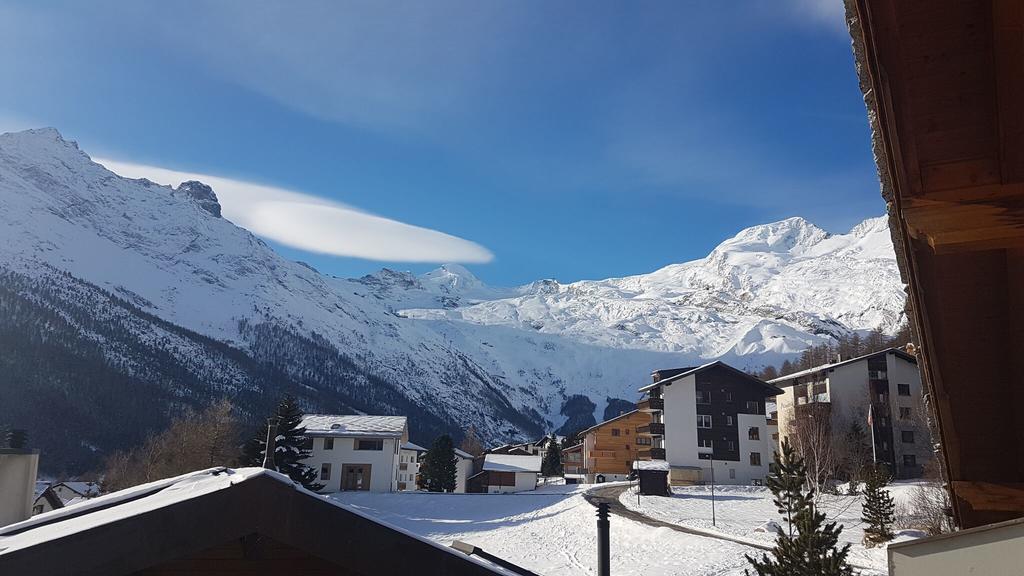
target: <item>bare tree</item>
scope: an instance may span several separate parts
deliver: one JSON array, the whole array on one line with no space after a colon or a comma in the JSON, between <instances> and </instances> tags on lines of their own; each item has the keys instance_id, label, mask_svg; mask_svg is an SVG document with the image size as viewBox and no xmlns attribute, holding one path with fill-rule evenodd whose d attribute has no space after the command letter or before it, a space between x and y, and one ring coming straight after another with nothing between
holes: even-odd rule
<instances>
[{"instance_id":1,"label":"bare tree","mask_svg":"<svg viewBox=\"0 0 1024 576\"><path fill-rule=\"evenodd\" d=\"M799 408L793 427L794 447L805 463L807 472L807 484L819 495L829 486L837 471L839 462L836 442L833 437L830 419L830 405L823 403L810 403Z\"/></svg>"},{"instance_id":2,"label":"bare tree","mask_svg":"<svg viewBox=\"0 0 1024 576\"><path fill-rule=\"evenodd\" d=\"M465 435L459 447L463 451L472 455L475 457L484 454L484 449L483 444L478 435L473 425L470 425L466 430Z\"/></svg>"},{"instance_id":3,"label":"bare tree","mask_svg":"<svg viewBox=\"0 0 1024 576\"><path fill-rule=\"evenodd\" d=\"M102 483L104 491L113 491L143 483L220 465L232 466L237 464L239 453L239 428L229 401L222 400L198 413L191 411L174 420L165 431L150 436L142 445L128 451L114 453L106 459Z\"/></svg>"}]
</instances>

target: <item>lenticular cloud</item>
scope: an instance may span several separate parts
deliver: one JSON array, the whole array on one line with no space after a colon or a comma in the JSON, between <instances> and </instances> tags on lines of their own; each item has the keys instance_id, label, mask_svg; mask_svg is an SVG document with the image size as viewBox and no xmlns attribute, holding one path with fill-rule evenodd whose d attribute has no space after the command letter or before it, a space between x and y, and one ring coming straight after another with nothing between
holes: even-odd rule
<instances>
[{"instance_id":1,"label":"lenticular cloud","mask_svg":"<svg viewBox=\"0 0 1024 576\"><path fill-rule=\"evenodd\" d=\"M319 197L269 186L209 175L183 172L148 166L103 159L94 159L114 172L130 178L146 178L158 183L176 186L183 181L198 180L212 186L221 204L224 217L256 234L288 246L316 253L394 262L445 262L484 263L493 260L493 255L488 249L474 242L435 230L412 225L361 211L355 208Z\"/></svg>"}]
</instances>

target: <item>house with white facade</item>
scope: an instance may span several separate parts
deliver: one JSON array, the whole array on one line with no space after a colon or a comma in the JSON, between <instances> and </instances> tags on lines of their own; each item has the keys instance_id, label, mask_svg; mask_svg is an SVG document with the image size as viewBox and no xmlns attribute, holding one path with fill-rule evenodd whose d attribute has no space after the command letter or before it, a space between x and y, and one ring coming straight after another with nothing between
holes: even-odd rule
<instances>
[{"instance_id":1,"label":"house with white facade","mask_svg":"<svg viewBox=\"0 0 1024 576\"><path fill-rule=\"evenodd\" d=\"M426 449L411 442L404 442L400 448L399 457L397 487L399 491L416 490L418 478L420 457L426 452Z\"/></svg>"},{"instance_id":2,"label":"house with white facade","mask_svg":"<svg viewBox=\"0 0 1024 576\"><path fill-rule=\"evenodd\" d=\"M487 454L483 457L482 470L469 478L468 483L468 491L478 493L508 493L535 490L537 483L537 479L541 469L542 458L538 455Z\"/></svg>"},{"instance_id":3,"label":"house with white facade","mask_svg":"<svg viewBox=\"0 0 1024 576\"><path fill-rule=\"evenodd\" d=\"M306 464L318 471L318 483L323 484L322 492L333 492L345 490L364 490L376 492L391 492L399 489L399 457L402 445L408 441L407 418L402 416L336 415L309 414L305 416L300 425L305 428L311 455L305 460Z\"/></svg>"},{"instance_id":4,"label":"house with white facade","mask_svg":"<svg viewBox=\"0 0 1024 576\"><path fill-rule=\"evenodd\" d=\"M53 484L46 487L33 501L32 511L33 515L46 512L93 498L100 494L100 486L97 482L75 481L67 481Z\"/></svg>"},{"instance_id":5,"label":"house with white facade","mask_svg":"<svg viewBox=\"0 0 1024 576\"><path fill-rule=\"evenodd\" d=\"M843 435L855 421L863 427L869 442L873 442L873 457L875 462L887 465L897 478L920 477L924 464L933 456L927 428L920 375L916 357L896 347L881 351L804 370L775 379L770 382L784 391L777 399L780 439L793 441L801 419L814 414L826 417L833 435Z\"/></svg>"},{"instance_id":6,"label":"house with white facade","mask_svg":"<svg viewBox=\"0 0 1024 576\"><path fill-rule=\"evenodd\" d=\"M753 376L719 361L697 367L659 370L652 373L654 382L639 389L646 396L638 405L639 410L650 414L650 424L640 428L639 432L652 438L652 443L641 459L667 460L670 467L669 481L674 484L708 483L762 485L773 461L774 443L773 438L774 430L766 414L766 406L781 390Z\"/></svg>"}]
</instances>

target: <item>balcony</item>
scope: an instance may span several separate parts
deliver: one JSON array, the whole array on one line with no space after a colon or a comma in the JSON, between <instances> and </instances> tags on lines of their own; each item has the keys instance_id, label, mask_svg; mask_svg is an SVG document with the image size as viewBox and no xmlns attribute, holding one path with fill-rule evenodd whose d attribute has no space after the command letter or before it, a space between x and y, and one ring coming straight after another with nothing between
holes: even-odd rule
<instances>
[{"instance_id":1,"label":"balcony","mask_svg":"<svg viewBox=\"0 0 1024 576\"><path fill-rule=\"evenodd\" d=\"M883 370L868 370L868 376L869 380L887 380L887 372Z\"/></svg>"},{"instance_id":2,"label":"balcony","mask_svg":"<svg viewBox=\"0 0 1024 576\"><path fill-rule=\"evenodd\" d=\"M656 422L651 422L651 423L643 426L637 427L637 434L648 436L662 436L665 432L665 427L664 423Z\"/></svg>"},{"instance_id":3,"label":"balcony","mask_svg":"<svg viewBox=\"0 0 1024 576\"><path fill-rule=\"evenodd\" d=\"M637 408L639 411L648 412L659 411L664 410L664 398L649 398L644 399L638 403Z\"/></svg>"},{"instance_id":4,"label":"balcony","mask_svg":"<svg viewBox=\"0 0 1024 576\"><path fill-rule=\"evenodd\" d=\"M407 470L408 468L408 464L403 462L404 463L400 463L399 469L403 471Z\"/></svg>"},{"instance_id":5,"label":"balcony","mask_svg":"<svg viewBox=\"0 0 1024 576\"><path fill-rule=\"evenodd\" d=\"M664 460L666 456L665 449L663 448L653 448L643 451L638 452L639 458L644 458L656 460Z\"/></svg>"}]
</instances>

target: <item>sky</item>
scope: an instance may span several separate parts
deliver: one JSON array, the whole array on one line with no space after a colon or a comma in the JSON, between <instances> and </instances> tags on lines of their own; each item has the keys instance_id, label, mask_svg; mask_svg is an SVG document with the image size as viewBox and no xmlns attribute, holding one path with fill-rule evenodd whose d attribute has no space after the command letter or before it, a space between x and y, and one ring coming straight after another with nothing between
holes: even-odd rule
<instances>
[{"instance_id":1,"label":"sky","mask_svg":"<svg viewBox=\"0 0 1024 576\"><path fill-rule=\"evenodd\" d=\"M0 0L0 131L52 126L117 173L171 184L194 176L213 184L229 219L270 240L280 253L338 276L359 276L385 267L422 273L443 262L461 262L487 283L512 286L541 278L594 279L649 272L665 265L699 258L744 227L799 215L834 233L884 213L841 0L636 1L437 1L167 2L143 1L45 2Z\"/></svg>"}]
</instances>

